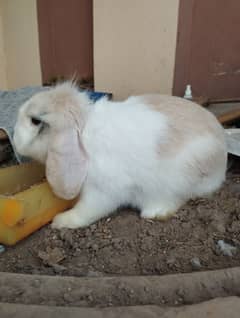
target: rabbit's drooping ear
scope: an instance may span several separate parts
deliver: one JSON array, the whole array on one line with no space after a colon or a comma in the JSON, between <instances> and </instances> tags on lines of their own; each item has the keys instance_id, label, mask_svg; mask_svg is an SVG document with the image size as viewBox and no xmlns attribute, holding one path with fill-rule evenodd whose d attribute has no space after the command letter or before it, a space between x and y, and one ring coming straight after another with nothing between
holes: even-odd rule
<instances>
[{"instance_id":1,"label":"rabbit's drooping ear","mask_svg":"<svg viewBox=\"0 0 240 318\"><path fill-rule=\"evenodd\" d=\"M68 128L60 132L52 134L49 147L46 165L46 173L47 179L52 188L54 193L61 198L69 200L74 198L80 193L81 187L83 183L87 173L87 156L80 138L81 138L78 130L72 128Z\"/></svg>"}]
</instances>

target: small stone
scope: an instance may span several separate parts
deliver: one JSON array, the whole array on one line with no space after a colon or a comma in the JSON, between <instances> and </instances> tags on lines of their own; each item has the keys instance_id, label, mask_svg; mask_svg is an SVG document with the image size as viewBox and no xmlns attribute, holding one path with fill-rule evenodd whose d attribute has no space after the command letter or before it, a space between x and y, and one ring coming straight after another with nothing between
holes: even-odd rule
<instances>
[{"instance_id":1,"label":"small stone","mask_svg":"<svg viewBox=\"0 0 240 318\"><path fill-rule=\"evenodd\" d=\"M165 298L163 297L161 300L162 305L163 304L167 304L165 303L167 302Z\"/></svg>"},{"instance_id":2,"label":"small stone","mask_svg":"<svg viewBox=\"0 0 240 318\"><path fill-rule=\"evenodd\" d=\"M149 293L150 289L146 286L144 286L144 292Z\"/></svg>"},{"instance_id":3,"label":"small stone","mask_svg":"<svg viewBox=\"0 0 240 318\"><path fill-rule=\"evenodd\" d=\"M63 229L60 230L58 234L59 234L60 239L65 240L65 236L68 230L68 229L63 228Z\"/></svg>"},{"instance_id":4,"label":"small stone","mask_svg":"<svg viewBox=\"0 0 240 318\"><path fill-rule=\"evenodd\" d=\"M198 270L199 269L202 267L201 263L198 257L195 257L190 260L192 261L190 261L193 268L194 269Z\"/></svg>"},{"instance_id":5,"label":"small stone","mask_svg":"<svg viewBox=\"0 0 240 318\"><path fill-rule=\"evenodd\" d=\"M225 242L223 241L225 240L219 240L217 243L217 247L224 256L227 256L232 257L234 253L235 253L237 249L236 247L229 244Z\"/></svg>"},{"instance_id":6,"label":"small stone","mask_svg":"<svg viewBox=\"0 0 240 318\"><path fill-rule=\"evenodd\" d=\"M67 268L64 266L57 264L53 264L52 266L55 272L55 273L59 274L66 270Z\"/></svg>"},{"instance_id":7,"label":"small stone","mask_svg":"<svg viewBox=\"0 0 240 318\"><path fill-rule=\"evenodd\" d=\"M89 243L86 243L86 248L89 249L93 246L92 245L91 242L87 242Z\"/></svg>"},{"instance_id":8,"label":"small stone","mask_svg":"<svg viewBox=\"0 0 240 318\"><path fill-rule=\"evenodd\" d=\"M38 257L43 260L43 262L51 266L57 264L62 261L65 257L62 250L56 247L54 248L47 248L47 251L39 251L38 253Z\"/></svg>"},{"instance_id":9,"label":"small stone","mask_svg":"<svg viewBox=\"0 0 240 318\"><path fill-rule=\"evenodd\" d=\"M96 231L97 227L97 225L96 224L92 224L90 227L90 229L92 232Z\"/></svg>"},{"instance_id":10,"label":"small stone","mask_svg":"<svg viewBox=\"0 0 240 318\"><path fill-rule=\"evenodd\" d=\"M39 287L41 284L40 280L37 279L33 281L32 284L34 287L39 288Z\"/></svg>"},{"instance_id":11,"label":"small stone","mask_svg":"<svg viewBox=\"0 0 240 318\"><path fill-rule=\"evenodd\" d=\"M176 292L177 295L181 298L183 298L185 294L185 292L183 288L179 288Z\"/></svg>"},{"instance_id":12,"label":"small stone","mask_svg":"<svg viewBox=\"0 0 240 318\"><path fill-rule=\"evenodd\" d=\"M65 293L63 294L63 298L66 302L70 302L71 303L72 302L72 298L71 294L67 293Z\"/></svg>"},{"instance_id":13,"label":"small stone","mask_svg":"<svg viewBox=\"0 0 240 318\"><path fill-rule=\"evenodd\" d=\"M39 251L38 253L38 257L45 263L47 263L48 259L48 254L44 251Z\"/></svg>"},{"instance_id":14,"label":"small stone","mask_svg":"<svg viewBox=\"0 0 240 318\"><path fill-rule=\"evenodd\" d=\"M171 257L169 258L168 258L166 262L169 267L171 268L175 266L176 262L176 258L175 257Z\"/></svg>"},{"instance_id":15,"label":"small stone","mask_svg":"<svg viewBox=\"0 0 240 318\"><path fill-rule=\"evenodd\" d=\"M93 250L96 251L100 248L99 247L97 244L93 244L92 247Z\"/></svg>"},{"instance_id":16,"label":"small stone","mask_svg":"<svg viewBox=\"0 0 240 318\"><path fill-rule=\"evenodd\" d=\"M94 301L93 300L93 296L90 294L86 296L87 300L90 302Z\"/></svg>"},{"instance_id":17,"label":"small stone","mask_svg":"<svg viewBox=\"0 0 240 318\"><path fill-rule=\"evenodd\" d=\"M6 252L4 251L6 250L4 245L0 245L0 253Z\"/></svg>"}]
</instances>

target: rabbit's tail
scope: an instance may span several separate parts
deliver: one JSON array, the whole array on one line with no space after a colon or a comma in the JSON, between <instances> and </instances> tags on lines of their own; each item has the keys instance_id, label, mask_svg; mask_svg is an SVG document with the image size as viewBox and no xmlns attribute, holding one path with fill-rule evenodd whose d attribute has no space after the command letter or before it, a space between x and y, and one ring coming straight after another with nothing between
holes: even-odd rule
<instances>
[{"instance_id":1,"label":"rabbit's tail","mask_svg":"<svg viewBox=\"0 0 240 318\"><path fill-rule=\"evenodd\" d=\"M225 134L226 138L227 148L228 153L238 156L240 156L240 128L235 128L233 129L225 129Z\"/></svg>"}]
</instances>

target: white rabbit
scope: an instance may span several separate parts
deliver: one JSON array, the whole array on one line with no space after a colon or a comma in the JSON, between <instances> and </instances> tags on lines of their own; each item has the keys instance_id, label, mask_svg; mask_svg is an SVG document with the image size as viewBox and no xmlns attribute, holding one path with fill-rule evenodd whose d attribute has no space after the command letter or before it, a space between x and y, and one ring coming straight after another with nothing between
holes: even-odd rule
<instances>
[{"instance_id":1,"label":"white rabbit","mask_svg":"<svg viewBox=\"0 0 240 318\"><path fill-rule=\"evenodd\" d=\"M177 97L158 95L147 95L131 97L121 102L108 101L105 97L95 103L91 102L85 93L80 92L70 83L64 83L44 92L37 93L20 108L14 134L14 141L17 151L22 155L31 157L46 164L46 176L55 194L62 198L69 199L80 196L74 208L55 217L52 224L54 228L72 228L85 227L116 210L120 206L129 205L141 209L141 217L164 219L176 212L188 199L206 195L218 189L225 179L227 154L224 130L212 114L197 104Z\"/></svg>"}]
</instances>

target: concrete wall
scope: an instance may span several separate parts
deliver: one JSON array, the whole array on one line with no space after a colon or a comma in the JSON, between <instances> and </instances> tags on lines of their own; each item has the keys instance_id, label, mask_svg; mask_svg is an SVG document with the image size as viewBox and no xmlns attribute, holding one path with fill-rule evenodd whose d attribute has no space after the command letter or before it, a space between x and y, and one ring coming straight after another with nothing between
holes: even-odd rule
<instances>
[{"instance_id":1,"label":"concrete wall","mask_svg":"<svg viewBox=\"0 0 240 318\"><path fill-rule=\"evenodd\" d=\"M29 85L37 85L41 84L41 75L40 62L38 38L37 13L36 6L36 0L1 0L3 25L3 35L0 34L0 42L3 38L5 51L6 69L6 74L7 86L9 89L13 89ZM0 69L2 66L2 61L0 61Z\"/></svg>"},{"instance_id":2,"label":"concrete wall","mask_svg":"<svg viewBox=\"0 0 240 318\"><path fill-rule=\"evenodd\" d=\"M172 90L177 30L178 10L179 0L94 0L94 65L95 89L112 92L117 100L127 97L128 95L149 92L155 92L171 94Z\"/></svg>"}]
</instances>

